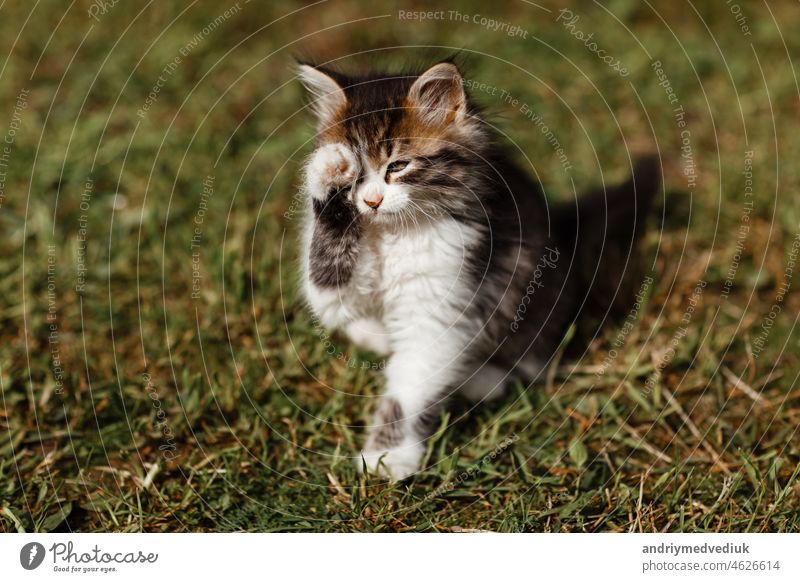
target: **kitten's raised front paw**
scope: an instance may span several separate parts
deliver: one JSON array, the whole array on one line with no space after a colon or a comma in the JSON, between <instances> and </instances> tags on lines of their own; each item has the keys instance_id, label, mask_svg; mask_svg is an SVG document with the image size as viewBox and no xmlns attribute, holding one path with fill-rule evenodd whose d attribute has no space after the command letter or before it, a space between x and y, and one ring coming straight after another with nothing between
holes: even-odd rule
<instances>
[{"instance_id":1,"label":"kitten's raised front paw","mask_svg":"<svg viewBox=\"0 0 800 582\"><path fill-rule=\"evenodd\" d=\"M311 195L323 201L328 195L331 189L344 187L353 183L358 175L359 167L358 158L349 148L339 143L325 145L317 149L311 157L306 169L306 183Z\"/></svg>"},{"instance_id":2,"label":"kitten's raised front paw","mask_svg":"<svg viewBox=\"0 0 800 582\"><path fill-rule=\"evenodd\" d=\"M398 446L387 450L373 451L364 450L356 461L359 472L363 471L364 462L369 473L376 474L390 479L394 481L401 481L413 475L419 471L421 461L424 451L422 444L417 444L406 446Z\"/></svg>"}]
</instances>

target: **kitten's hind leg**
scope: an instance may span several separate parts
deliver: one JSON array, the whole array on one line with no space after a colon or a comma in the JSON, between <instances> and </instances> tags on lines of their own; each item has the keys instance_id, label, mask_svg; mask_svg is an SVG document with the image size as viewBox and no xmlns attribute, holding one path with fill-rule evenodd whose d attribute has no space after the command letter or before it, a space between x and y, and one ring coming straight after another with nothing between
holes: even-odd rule
<instances>
[{"instance_id":1,"label":"kitten's hind leg","mask_svg":"<svg viewBox=\"0 0 800 582\"><path fill-rule=\"evenodd\" d=\"M380 355L388 355L391 349L388 332L382 324L375 319L359 319L347 325L346 332L351 341L355 344L370 350Z\"/></svg>"},{"instance_id":2,"label":"kitten's hind leg","mask_svg":"<svg viewBox=\"0 0 800 582\"><path fill-rule=\"evenodd\" d=\"M486 362L480 367L467 379L463 383L459 388L459 393L472 402L491 401L496 399L503 395L510 379L510 376L507 370L494 364Z\"/></svg>"}]
</instances>

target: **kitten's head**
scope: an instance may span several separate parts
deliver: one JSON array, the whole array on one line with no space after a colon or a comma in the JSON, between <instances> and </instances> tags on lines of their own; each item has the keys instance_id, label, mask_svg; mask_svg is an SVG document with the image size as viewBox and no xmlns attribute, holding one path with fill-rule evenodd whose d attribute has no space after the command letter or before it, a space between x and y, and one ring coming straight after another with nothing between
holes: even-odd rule
<instances>
[{"instance_id":1,"label":"kitten's head","mask_svg":"<svg viewBox=\"0 0 800 582\"><path fill-rule=\"evenodd\" d=\"M450 62L442 62L419 74L348 76L316 66L300 65L300 78L311 94L318 123L317 149L338 143L348 149L358 166L345 194L364 218L379 222L399 221L418 213L430 217L464 211L478 206L480 166L488 139L484 125L465 94L463 80L456 66Z\"/></svg>"}]
</instances>

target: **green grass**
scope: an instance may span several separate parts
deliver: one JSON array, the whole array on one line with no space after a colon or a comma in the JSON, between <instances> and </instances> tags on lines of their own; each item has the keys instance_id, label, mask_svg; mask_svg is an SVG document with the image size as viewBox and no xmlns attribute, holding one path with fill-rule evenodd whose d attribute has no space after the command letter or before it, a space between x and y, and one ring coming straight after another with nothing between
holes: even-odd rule
<instances>
[{"instance_id":1,"label":"green grass","mask_svg":"<svg viewBox=\"0 0 800 582\"><path fill-rule=\"evenodd\" d=\"M726 3L655 3L658 13L635 0L572 6L581 29L630 70L623 79L556 20L560 4L462 2L440 8L487 16L528 30L527 40L471 23L399 21L396 2L329 2L271 22L292 10L292 3L240 2L240 9L207 34L201 32L225 10L226 3L119 3L93 21L88 4L6 2L0 9L0 131L5 137L20 90L29 90L10 154L0 208L0 529L7 531L442 531L800 531L800 481L798 477L800 405L797 272L763 343L759 338L782 283L800 226L797 58L800 12L789 3L741 4L752 35L744 36ZM625 328L610 326L579 361L564 359L546 386L516 387L507 398L476 410L457 401L429 444L426 469L411 481L391 486L358 477L352 463L381 383L378 361L334 334L327 344L297 296L297 216L287 215L314 129L290 67L294 56L344 57L348 67L426 62L459 49L469 78L506 91L541 114L566 151L573 170L566 174L552 147L520 109L483 90L475 95L530 161L552 201L569 197L572 178L578 188L626 176L628 149L659 149L666 168L667 211L646 239L653 280L640 311ZM691 195L681 160L681 127L650 63L659 59L683 108L698 178ZM193 298L192 238L206 175L214 175L197 246L200 297ZM146 114L138 116L159 76L196 34L202 38L166 79ZM745 151L753 151L753 210L745 213ZM684 333L682 322L698 280L707 281ZM79 229L86 228L86 260L80 254ZM80 199L91 177L91 194L83 209ZM740 225L748 227L737 259ZM63 377L53 374L55 348ZM48 282L55 318L48 319ZM84 265L85 288L75 292ZM662 357L675 338L674 356Z\"/></svg>"}]
</instances>

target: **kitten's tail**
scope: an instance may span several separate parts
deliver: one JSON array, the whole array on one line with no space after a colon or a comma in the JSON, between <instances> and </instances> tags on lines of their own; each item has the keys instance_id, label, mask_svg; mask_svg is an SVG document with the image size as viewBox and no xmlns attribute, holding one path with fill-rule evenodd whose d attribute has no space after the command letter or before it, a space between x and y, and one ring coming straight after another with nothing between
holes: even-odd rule
<instances>
[{"instance_id":1,"label":"kitten's tail","mask_svg":"<svg viewBox=\"0 0 800 582\"><path fill-rule=\"evenodd\" d=\"M638 287L633 280L639 273L639 255L636 243L644 231L645 224L661 181L660 160L655 156L646 156L635 162L632 175L627 182L610 188L598 188L590 191L573 202L563 204L555 209L554 218L559 244L567 248L573 256L570 276L575 296L575 315L581 335L594 334L597 328L597 321L623 314L629 310L633 294Z\"/></svg>"}]
</instances>

